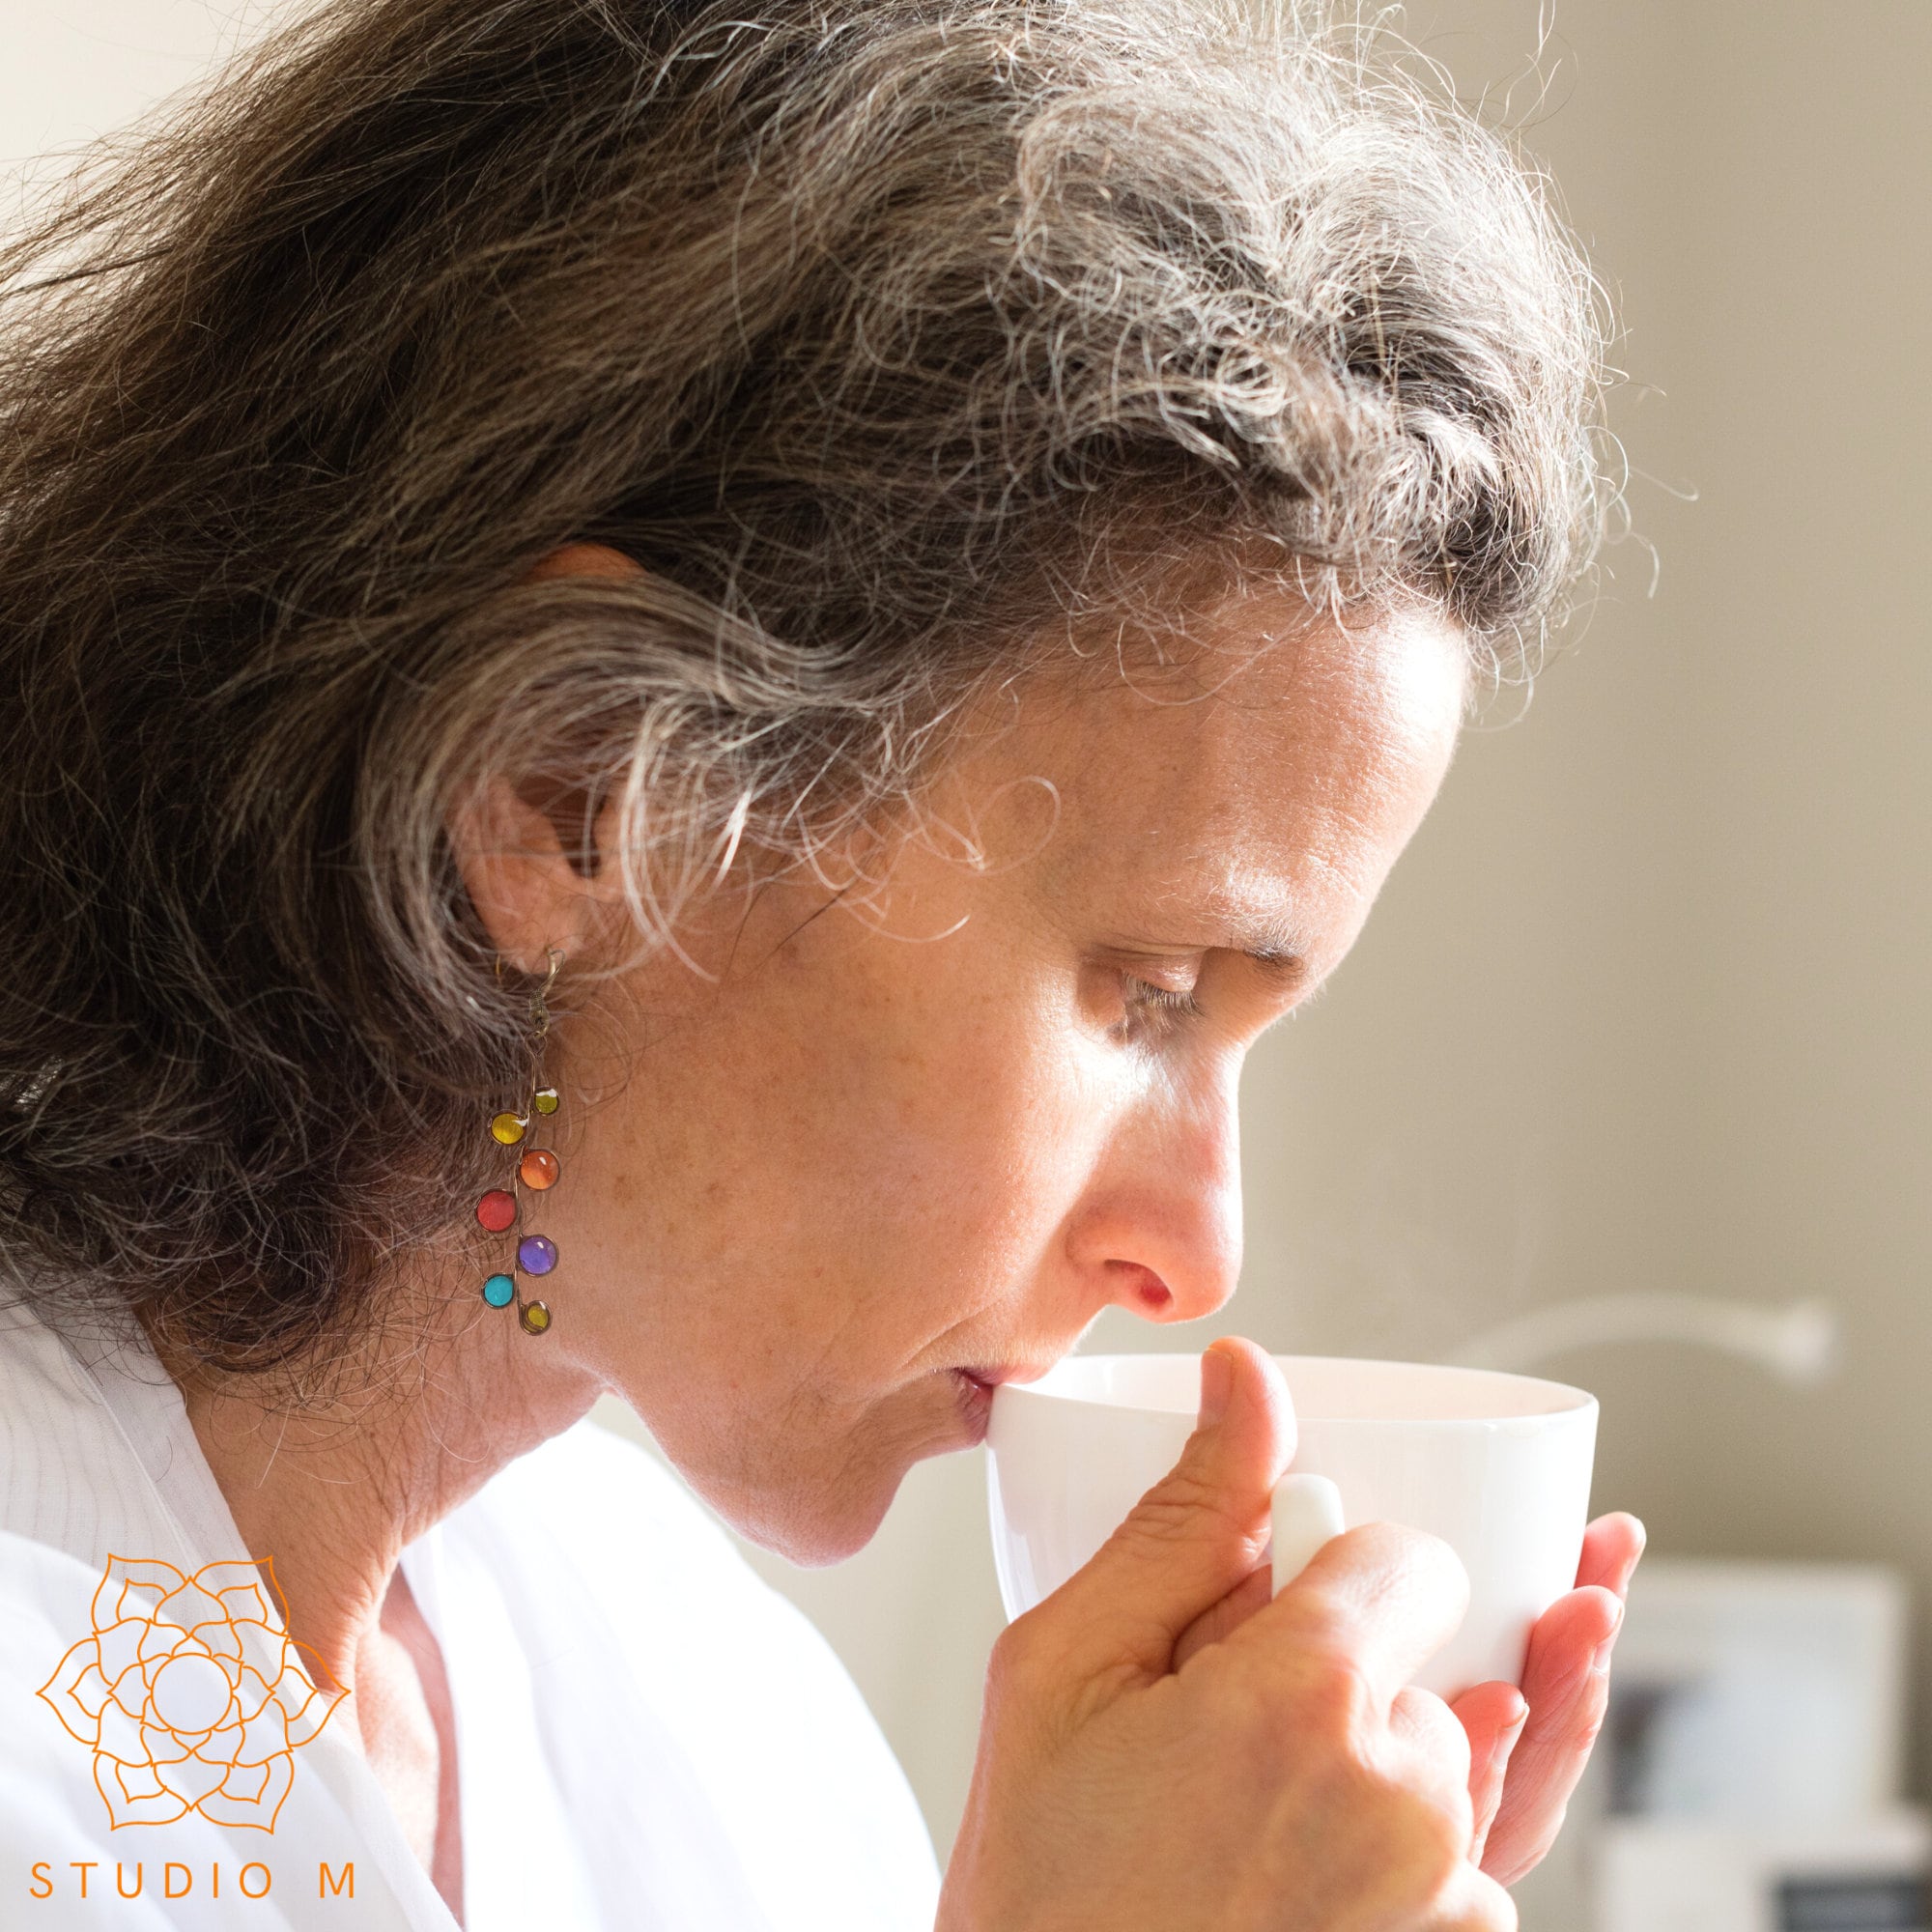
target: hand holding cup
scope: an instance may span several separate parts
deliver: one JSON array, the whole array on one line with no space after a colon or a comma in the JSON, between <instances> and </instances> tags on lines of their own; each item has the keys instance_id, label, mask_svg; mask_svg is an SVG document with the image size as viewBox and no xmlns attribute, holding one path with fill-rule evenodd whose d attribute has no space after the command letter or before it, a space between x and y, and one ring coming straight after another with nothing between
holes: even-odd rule
<instances>
[{"instance_id":1,"label":"hand holding cup","mask_svg":"<svg viewBox=\"0 0 1932 1932\"><path fill-rule=\"evenodd\" d=\"M1026 1932L1027 1927L1316 1932L1396 1925L1407 1932L1502 1932L1516 1923L1506 1893L1477 1866L1492 1815L1520 1857L1560 1808L1587 1749L1548 1732L1530 1784L1504 1791L1492 1772L1502 1714L1514 1719L1524 1699L1501 1714L1489 1686L1469 1694L1481 1761L1472 1760L1472 1729L1413 1679L1458 1627L1467 1603L1466 1574L1440 1539L1381 1523L1329 1541L1278 1596L1264 1565L1275 1483L1294 1456L1294 1419L1280 1374L1253 1345L1224 1340L1202 1360L1199 1422L1177 1462L1084 1567L1014 1622L996 1646L974 1787L942 1898L941 1932ZM1563 1605L1548 1662L1566 1667L1605 1624L1611 1592L1594 1589ZM1539 1643L1532 1641L1526 1684L1538 1681Z\"/></svg>"}]
</instances>

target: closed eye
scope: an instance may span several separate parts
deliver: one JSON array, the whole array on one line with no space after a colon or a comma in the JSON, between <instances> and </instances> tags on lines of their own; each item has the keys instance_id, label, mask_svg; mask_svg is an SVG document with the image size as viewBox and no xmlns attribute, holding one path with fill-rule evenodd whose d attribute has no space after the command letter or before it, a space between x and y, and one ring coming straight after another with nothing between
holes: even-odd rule
<instances>
[{"instance_id":1,"label":"closed eye","mask_svg":"<svg viewBox=\"0 0 1932 1932\"><path fill-rule=\"evenodd\" d=\"M1140 1037L1160 1037L1175 1031L1185 1021L1202 1017L1203 1011L1194 987L1180 988L1161 985L1123 971L1119 975L1127 1010L1126 1026Z\"/></svg>"}]
</instances>

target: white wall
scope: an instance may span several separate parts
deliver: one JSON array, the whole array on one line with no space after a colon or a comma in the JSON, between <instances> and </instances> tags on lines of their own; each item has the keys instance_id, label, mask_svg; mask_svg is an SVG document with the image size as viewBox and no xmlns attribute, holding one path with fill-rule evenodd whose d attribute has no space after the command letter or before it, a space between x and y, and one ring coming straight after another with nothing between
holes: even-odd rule
<instances>
[{"instance_id":1,"label":"white wall","mask_svg":"<svg viewBox=\"0 0 1932 1932\"><path fill-rule=\"evenodd\" d=\"M199 79L227 51L280 10L270 0L4 0L0 14L0 160L11 164L83 141L125 125L159 99Z\"/></svg>"}]
</instances>

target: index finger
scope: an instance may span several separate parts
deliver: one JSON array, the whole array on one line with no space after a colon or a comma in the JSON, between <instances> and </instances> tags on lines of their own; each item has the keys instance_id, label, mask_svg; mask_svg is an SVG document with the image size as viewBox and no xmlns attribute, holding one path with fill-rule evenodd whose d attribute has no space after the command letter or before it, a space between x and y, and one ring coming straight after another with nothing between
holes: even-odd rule
<instances>
[{"instance_id":1,"label":"index finger","mask_svg":"<svg viewBox=\"0 0 1932 1932\"><path fill-rule=\"evenodd\" d=\"M1371 1523L1346 1532L1324 1545L1295 1580L1225 1639L1288 1667L1306 1662L1341 1664L1360 1675L1384 1717L1396 1695L1458 1630L1467 1609L1469 1588L1466 1571L1451 1548L1439 1539L1394 1524Z\"/></svg>"}]
</instances>

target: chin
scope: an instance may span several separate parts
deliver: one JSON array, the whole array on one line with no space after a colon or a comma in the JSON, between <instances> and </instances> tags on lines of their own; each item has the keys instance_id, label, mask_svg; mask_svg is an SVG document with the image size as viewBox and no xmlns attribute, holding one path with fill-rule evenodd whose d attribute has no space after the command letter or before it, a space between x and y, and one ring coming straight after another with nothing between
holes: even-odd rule
<instances>
[{"instance_id":1,"label":"chin","mask_svg":"<svg viewBox=\"0 0 1932 1932\"><path fill-rule=\"evenodd\" d=\"M677 1463L692 1488L744 1539L802 1568L828 1567L855 1555L874 1538L908 1470L920 1460L968 1447L982 1438L990 1392L959 1384L951 1372L925 1384L910 1427L902 1415L814 1442L820 1453L811 1457L797 1437L756 1462L738 1461L727 1477Z\"/></svg>"},{"instance_id":2,"label":"chin","mask_svg":"<svg viewBox=\"0 0 1932 1932\"><path fill-rule=\"evenodd\" d=\"M875 1493L830 1496L791 1494L762 1498L753 1509L724 1512L733 1528L748 1540L802 1568L820 1568L842 1562L866 1547L876 1533L895 1494L898 1477L878 1487Z\"/></svg>"},{"instance_id":3,"label":"chin","mask_svg":"<svg viewBox=\"0 0 1932 1932\"><path fill-rule=\"evenodd\" d=\"M785 1472L790 1481L713 1502L736 1531L748 1540L802 1568L821 1568L841 1562L862 1550L874 1538L909 1468L922 1458L962 1446L951 1441L929 1446L895 1445L889 1451L872 1442L862 1460L857 1452L826 1471L822 1481L811 1481L811 1472L794 1468Z\"/></svg>"}]
</instances>

